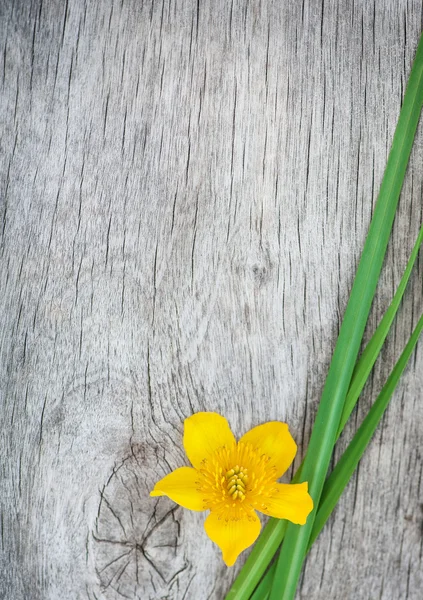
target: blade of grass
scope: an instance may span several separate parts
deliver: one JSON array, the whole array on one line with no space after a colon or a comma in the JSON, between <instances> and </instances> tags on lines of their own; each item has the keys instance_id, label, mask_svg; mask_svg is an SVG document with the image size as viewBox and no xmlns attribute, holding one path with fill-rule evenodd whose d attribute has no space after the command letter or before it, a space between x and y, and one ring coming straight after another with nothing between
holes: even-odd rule
<instances>
[{"instance_id":1,"label":"blade of grass","mask_svg":"<svg viewBox=\"0 0 423 600\"><path fill-rule=\"evenodd\" d=\"M272 583L274 574L276 567L276 560L269 568L265 575L260 582L250 599L251 600L268 600L270 593Z\"/></svg>"},{"instance_id":2,"label":"blade of grass","mask_svg":"<svg viewBox=\"0 0 423 600\"><path fill-rule=\"evenodd\" d=\"M383 317L374 334L362 353L355 367L343 410L340 423L337 434L337 440L354 408L388 334L397 312L404 294L407 284L423 240L423 225L422 225L405 270L391 303Z\"/></svg>"},{"instance_id":3,"label":"blade of grass","mask_svg":"<svg viewBox=\"0 0 423 600\"><path fill-rule=\"evenodd\" d=\"M309 542L309 548L313 544L334 508L357 466L377 427L388 405L394 391L415 347L423 328L423 314L419 320L417 325L383 388L360 427L325 483Z\"/></svg>"},{"instance_id":4,"label":"blade of grass","mask_svg":"<svg viewBox=\"0 0 423 600\"><path fill-rule=\"evenodd\" d=\"M275 572L276 571L277 561L275 561L271 566L264 577L260 582L250 600L268 600L270 596L270 593Z\"/></svg>"},{"instance_id":5,"label":"blade of grass","mask_svg":"<svg viewBox=\"0 0 423 600\"><path fill-rule=\"evenodd\" d=\"M338 439L358 399L377 358L399 308L402 299L421 246L423 241L423 225L422 225L405 270L391 303L369 342L357 362L350 384L336 438ZM281 543L284 537L288 523L284 520L270 519L237 578L226 596L226 600L241 600L249 597L265 571ZM302 464L292 478L292 483L297 483L300 479Z\"/></svg>"},{"instance_id":6,"label":"blade of grass","mask_svg":"<svg viewBox=\"0 0 423 600\"><path fill-rule=\"evenodd\" d=\"M307 549L308 552L322 530L354 472L378 426L387 407L394 391L423 330L423 314L419 320L417 325L381 392L369 411L365 419L325 483ZM275 561L271 566L251 597L251 600L268 600L277 563Z\"/></svg>"},{"instance_id":7,"label":"blade of grass","mask_svg":"<svg viewBox=\"0 0 423 600\"><path fill-rule=\"evenodd\" d=\"M423 227L422 227L400 284L392 302L385 316L356 365L352 378L348 395L346 399L336 438L338 438L347 419L353 408L377 357L397 311L400 303L423 238ZM251 593L257 584L278 548L286 532L287 522L282 520L270 519L252 550L246 562L227 595L225 600L243 600L249 598ZM292 482L299 482L298 470Z\"/></svg>"},{"instance_id":8,"label":"blade of grass","mask_svg":"<svg viewBox=\"0 0 423 600\"><path fill-rule=\"evenodd\" d=\"M423 35L420 40L404 98L387 165L372 219L335 349L324 388L303 467L301 479L309 482L309 491L317 507L332 453L349 385L382 266L419 118L423 101ZM289 523L278 561L269 600L293 600L316 514L314 509L303 527Z\"/></svg>"},{"instance_id":9,"label":"blade of grass","mask_svg":"<svg viewBox=\"0 0 423 600\"><path fill-rule=\"evenodd\" d=\"M245 563L239 574L227 594L224 600L246 600L250 599L251 594L277 551L285 535L288 524L287 520L270 519L260 535ZM299 482L299 477L291 479L293 483Z\"/></svg>"},{"instance_id":10,"label":"blade of grass","mask_svg":"<svg viewBox=\"0 0 423 600\"><path fill-rule=\"evenodd\" d=\"M358 399L377 358L399 308L402 299L421 246L423 241L423 225L422 225L405 270L391 303L369 342L358 360L354 370L337 434L336 439L338 439ZM258 583L280 545L284 537L288 523L284 520L270 519L237 578L226 596L226 600L240 600L248 598ZM295 483L300 480L302 464L300 465L291 482ZM272 567L272 577L276 566L276 562ZM250 599L256 599L254 595Z\"/></svg>"}]
</instances>

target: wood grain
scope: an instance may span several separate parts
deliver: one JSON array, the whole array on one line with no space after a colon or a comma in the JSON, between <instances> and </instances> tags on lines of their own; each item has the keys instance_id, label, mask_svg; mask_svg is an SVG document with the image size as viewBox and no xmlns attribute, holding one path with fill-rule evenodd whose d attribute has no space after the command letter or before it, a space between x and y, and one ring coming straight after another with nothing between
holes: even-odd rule
<instances>
[{"instance_id":1,"label":"wood grain","mask_svg":"<svg viewBox=\"0 0 423 600\"><path fill-rule=\"evenodd\" d=\"M228 570L201 528L205 516L185 511L166 500L147 496L155 480L186 461L181 444L182 420L199 409L224 413L237 435L268 419L287 420L300 449L296 464L306 448L317 405L377 193L422 24L422 0L174 1L5 0L0 6L1 242L0 346L1 436L0 597L9 600L223 599L240 566ZM422 422L423 356L419 346L372 444L332 518L309 557L298 593L298 599L420 600L423 592ZM422 220L423 136L420 126L369 328L369 335L393 296ZM399 317L356 413L337 449L338 457L392 367L423 307L421 262L415 271Z\"/></svg>"}]
</instances>

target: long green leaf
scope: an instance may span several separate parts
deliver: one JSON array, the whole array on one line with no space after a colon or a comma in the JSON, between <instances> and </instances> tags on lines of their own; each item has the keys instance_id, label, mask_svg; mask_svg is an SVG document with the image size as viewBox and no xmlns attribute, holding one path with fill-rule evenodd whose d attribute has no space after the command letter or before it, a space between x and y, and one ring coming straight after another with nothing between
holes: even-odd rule
<instances>
[{"instance_id":1,"label":"long green leaf","mask_svg":"<svg viewBox=\"0 0 423 600\"><path fill-rule=\"evenodd\" d=\"M402 278L391 303L369 342L358 360L353 374L337 434L337 440L341 433L354 407L372 369L398 310L423 240L423 225L422 225ZM288 523L284 520L270 519L241 571L227 595L225 600L240 600L244 598L248 598L260 579L280 545L284 537ZM295 474L292 483L299 482L302 464Z\"/></svg>"},{"instance_id":2,"label":"long green leaf","mask_svg":"<svg viewBox=\"0 0 423 600\"><path fill-rule=\"evenodd\" d=\"M340 436L350 415L354 408L388 334L399 307L420 248L423 240L423 225L422 225L402 278L391 303L381 321L374 334L361 355L356 365L345 402L337 434L337 438Z\"/></svg>"},{"instance_id":3,"label":"long green leaf","mask_svg":"<svg viewBox=\"0 0 423 600\"><path fill-rule=\"evenodd\" d=\"M358 360L354 370L337 434L338 439L358 399L377 358L399 308L402 299L423 240L423 225L422 225L405 270L391 303L369 342ZM284 537L288 523L284 520L270 519L241 571L227 595L225 600L240 600L244 598L248 598L262 576L280 545ZM300 479L302 463L293 478L291 483L297 483ZM276 565L274 563L272 573Z\"/></svg>"},{"instance_id":4,"label":"long green leaf","mask_svg":"<svg viewBox=\"0 0 423 600\"><path fill-rule=\"evenodd\" d=\"M309 550L323 528L352 476L388 406L393 393L417 343L419 337L423 330L423 314L414 331L378 397L370 409L365 419L325 483L308 546ZM276 561L271 566L253 594L250 600L268 600L276 567Z\"/></svg>"},{"instance_id":5,"label":"long green leaf","mask_svg":"<svg viewBox=\"0 0 423 600\"><path fill-rule=\"evenodd\" d=\"M422 227L398 289L388 310L356 365L349 388L336 438L339 436L346 421L353 408L378 355L397 311L400 303L423 238L423 227ZM286 521L274 519L270 519L255 545L240 573L226 596L226 600L243 600L249 598L251 594L277 550L285 534L288 525ZM299 474L298 470L292 482L299 481Z\"/></svg>"},{"instance_id":6,"label":"long green leaf","mask_svg":"<svg viewBox=\"0 0 423 600\"><path fill-rule=\"evenodd\" d=\"M309 548L313 544L334 508L357 466L378 425L388 405L394 391L415 347L423 328L423 314L419 320L417 325L381 392L372 406L362 424L325 483L309 542Z\"/></svg>"},{"instance_id":7,"label":"long green leaf","mask_svg":"<svg viewBox=\"0 0 423 600\"><path fill-rule=\"evenodd\" d=\"M276 570L276 560L270 567L260 582L250 599L251 600L268 600L270 593L271 588L275 570Z\"/></svg>"},{"instance_id":8,"label":"long green leaf","mask_svg":"<svg viewBox=\"0 0 423 600\"><path fill-rule=\"evenodd\" d=\"M422 35L411 72L380 191L342 324L318 410L302 472L302 480L308 481L310 493L317 507L329 465L347 393L382 266L419 118L423 102L423 39ZM316 512L314 509L303 527L289 523L278 561L269 600L293 600L314 522Z\"/></svg>"},{"instance_id":9,"label":"long green leaf","mask_svg":"<svg viewBox=\"0 0 423 600\"><path fill-rule=\"evenodd\" d=\"M360 357L354 370L337 434L338 439L358 399L382 347L400 305L423 240L423 224L420 231L397 290L384 316ZM242 569L227 595L225 600L241 600L249 597L278 549L284 537L288 525L287 521L276 519L270 519ZM299 482L302 464L295 474L292 483ZM275 564L272 571L274 573Z\"/></svg>"}]
</instances>

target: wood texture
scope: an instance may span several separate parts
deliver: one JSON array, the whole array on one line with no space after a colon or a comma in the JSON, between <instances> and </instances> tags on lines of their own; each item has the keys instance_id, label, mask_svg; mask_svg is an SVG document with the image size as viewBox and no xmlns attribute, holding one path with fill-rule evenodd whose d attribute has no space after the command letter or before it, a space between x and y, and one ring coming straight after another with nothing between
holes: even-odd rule
<instances>
[{"instance_id":1,"label":"wood texture","mask_svg":"<svg viewBox=\"0 0 423 600\"><path fill-rule=\"evenodd\" d=\"M1 240L0 350L1 438L0 597L9 600L223 599L240 565L228 570L202 529L203 516L147 496L156 479L185 462L181 441L183 419L198 410L214 410L225 414L237 435L268 419L287 420L300 449L296 464L306 448L319 397L382 175L422 22L422 0L182 1L5 0L0 6ZM422 424L423 354L419 346L379 431L333 517L309 557L298 594L299 599L421 600L423 593L423 539ZM422 221L423 137L420 126L369 330L373 329L391 299ZM392 367L423 307L421 263L413 276L399 317L351 426L339 443L338 456Z\"/></svg>"}]
</instances>

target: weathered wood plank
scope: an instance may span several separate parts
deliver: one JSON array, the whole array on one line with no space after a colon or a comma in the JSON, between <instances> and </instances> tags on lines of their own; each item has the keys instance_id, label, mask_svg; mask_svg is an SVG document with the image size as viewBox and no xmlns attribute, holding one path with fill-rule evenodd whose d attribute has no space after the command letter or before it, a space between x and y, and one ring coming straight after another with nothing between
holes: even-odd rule
<instances>
[{"instance_id":1,"label":"weathered wood plank","mask_svg":"<svg viewBox=\"0 0 423 600\"><path fill-rule=\"evenodd\" d=\"M181 445L182 419L200 409L225 413L237 435L269 418L287 420L302 452L306 448L319 397L381 178L422 22L422 0L307 0L295 2L86 1L14 0L0 5L1 83L1 343L0 347L1 431L1 554L0 597L10 600L193 598L222 599L238 569L225 568L216 549L202 531L203 516L181 510L165 499L152 500L147 495L156 479L185 461ZM419 600L422 594L422 417L423 358L420 346L369 452L308 561L297 598ZM422 219L423 137L419 130L370 327L371 331L384 311L399 280ZM389 372L423 306L420 264L414 275L400 316L358 409L357 424Z\"/></svg>"}]
</instances>

